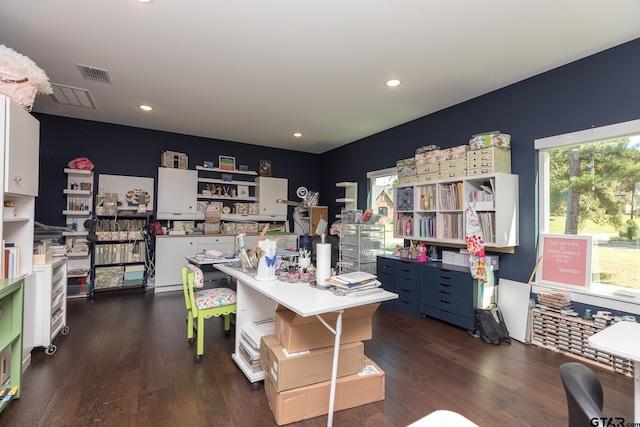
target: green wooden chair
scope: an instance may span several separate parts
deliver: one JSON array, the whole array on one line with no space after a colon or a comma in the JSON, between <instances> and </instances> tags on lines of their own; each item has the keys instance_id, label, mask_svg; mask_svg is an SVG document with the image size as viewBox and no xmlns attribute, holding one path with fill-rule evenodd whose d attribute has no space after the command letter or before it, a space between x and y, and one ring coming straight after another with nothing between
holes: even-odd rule
<instances>
[{"instance_id":1,"label":"green wooden chair","mask_svg":"<svg viewBox=\"0 0 640 427\"><path fill-rule=\"evenodd\" d=\"M229 288L215 288L196 291L194 288L197 280L201 280L201 276L197 279L195 279L194 267L185 267L181 269L182 276L184 297L188 314L187 325L187 336L189 344L194 344L194 319L197 319L197 353L193 360L197 363L201 361L204 350L204 320L213 317L217 317L224 316L224 329L226 335L230 335L230 315L236 313L236 292Z\"/></svg>"}]
</instances>

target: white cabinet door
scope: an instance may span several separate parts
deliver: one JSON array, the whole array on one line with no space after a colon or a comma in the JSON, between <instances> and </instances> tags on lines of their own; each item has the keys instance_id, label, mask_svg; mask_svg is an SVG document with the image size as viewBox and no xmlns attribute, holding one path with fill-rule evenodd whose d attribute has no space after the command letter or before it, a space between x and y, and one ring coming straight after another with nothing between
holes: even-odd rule
<instances>
[{"instance_id":1,"label":"white cabinet door","mask_svg":"<svg viewBox=\"0 0 640 427\"><path fill-rule=\"evenodd\" d=\"M227 255L231 255L234 253L235 241L235 236L203 236L198 238L197 253L201 253L205 250L210 249L216 250L223 253Z\"/></svg>"},{"instance_id":2,"label":"white cabinet door","mask_svg":"<svg viewBox=\"0 0 640 427\"><path fill-rule=\"evenodd\" d=\"M0 135L4 135L5 143L5 192L23 195L38 196L39 150L40 129L38 120L29 113L5 96L0 96L0 112L0 123Z\"/></svg>"},{"instance_id":3,"label":"white cabinet door","mask_svg":"<svg viewBox=\"0 0 640 427\"><path fill-rule=\"evenodd\" d=\"M178 219L191 220L195 219L197 200L197 171L191 170L168 168L159 167L158 172L158 178L157 219Z\"/></svg>"},{"instance_id":4,"label":"white cabinet door","mask_svg":"<svg viewBox=\"0 0 640 427\"><path fill-rule=\"evenodd\" d=\"M36 335L41 333L41 324L40 319L48 314L44 312L42 293L44 285L42 281L38 281L34 272L25 277L24 288L23 334L23 357L22 366L23 372L29 366L31 359L31 352L35 345L41 344L37 341L40 337Z\"/></svg>"},{"instance_id":5,"label":"white cabinet door","mask_svg":"<svg viewBox=\"0 0 640 427\"><path fill-rule=\"evenodd\" d=\"M181 268L187 264L185 257L195 255L197 251L198 241L197 237L171 237L157 237L156 242L155 279L155 293L176 290L180 290L182 285Z\"/></svg>"},{"instance_id":6,"label":"white cabinet door","mask_svg":"<svg viewBox=\"0 0 640 427\"><path fill-rule=\"evenodd\" d=\"M259 203L261 215L286 216L287 214L287 205L282 203L277 202L278 199L287 200L288 194L288 180L285 178L259 177L256 180L256 193Z\"/></svg>"}]
</instances>

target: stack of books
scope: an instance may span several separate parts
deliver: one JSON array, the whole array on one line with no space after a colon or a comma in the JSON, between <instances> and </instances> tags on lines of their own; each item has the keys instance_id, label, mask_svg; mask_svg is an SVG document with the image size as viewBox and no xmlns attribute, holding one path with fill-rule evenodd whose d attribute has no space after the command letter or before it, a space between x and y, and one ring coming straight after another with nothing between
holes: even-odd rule
<instances>
[{"instance_id":1,"label":"stack of books","mask_svg":"<svg viewBox=\"0 0 640 427\"><path fill-rule=\"evenodd\" d=\"M331 286L334 286L337 291L349 297L357 297L382 292L381 282L377 280L377 276L369 273L357 271L359 272L352 272L340 275L331 276L325 283Z\"/></svg>"}]
</instances>

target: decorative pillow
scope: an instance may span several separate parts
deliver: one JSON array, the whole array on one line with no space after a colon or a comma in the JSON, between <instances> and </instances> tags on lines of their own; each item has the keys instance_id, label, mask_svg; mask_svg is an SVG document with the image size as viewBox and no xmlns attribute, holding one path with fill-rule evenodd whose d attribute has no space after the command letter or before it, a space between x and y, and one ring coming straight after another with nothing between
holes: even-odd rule
<instances>
[{"instance_id":1,"label":"decorative pillow","mask_svg":"<svg viewBox=\"0 0 640 427\"><path fill-rule=\"evenodd\" d=\"M187 268L188 266L194 274L194 287L196 288L200 288L204 286L204 275L202 270L198 267L192 264L187 264Z\"/></svg>"},{"instance_id":2,"label":"decorative pillow","mask_svg":"<svg viewBox=\"0 0 640 427\"><path fill-rule=\"evenodd\" d=\"M201 310L209 308L220 307L236 303L236 292L229 288L216 288L212 289L208 289L199 291L195 293L195 304L198 309Z\"/></svg>"}]
</instances>

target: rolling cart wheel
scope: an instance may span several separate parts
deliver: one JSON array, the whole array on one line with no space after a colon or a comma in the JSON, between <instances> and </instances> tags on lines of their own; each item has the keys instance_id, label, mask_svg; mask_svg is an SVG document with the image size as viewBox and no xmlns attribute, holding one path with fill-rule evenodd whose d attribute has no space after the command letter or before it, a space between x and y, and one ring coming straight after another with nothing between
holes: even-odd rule
<instances>
[{"instance_id":1,"label":"rolling cart wheel","mask_svg":"<svg viewBox=\"0 0 640 427\"><path fill-rule=\"evenodd\" d=\"M194 362L197 363L198 363L202 360L202 356L200 355L196 355L194 358Z\"/></svg>"},{"instance_id":2,"label":"rolling cart wheel","mask_svg":"<svg viewBox=\"0 0 640 427\"><path fill-rule=\"evenodd\" d=\"M57 349L56 345L52 344L45 349L45 354L47 355L51 355L55 353Z\"/></svg>"},{"instance_id":3,"label":"rolling cart wheel","mask_svg":"<svg viewBox=\"0 0 640 427\"><path fill-rule=\"evenodd\" d=\"M60 332L62 335L66 335L68 334L70 330L68 326L64 326L61 330Z\"/></svg>"},{"instance_id":4,"label":"rolling cart wheel","mask_svg":"<svg viewBox=\"0 0 640 427\"><path fill-rule=\"evenodd\" d=\"M256 391L260 390L260 389L262 385L260 381L256 382L251 383L251 387L252 391Z\"/></svg>"},{"instance_id":5,"label":"rolling cart wheel","mask_svg":"<svg viewBox=\"0 0 640 427\"><path fill-rule=\"evenodd\" d=\"M188 341L190 345L193 345L195 342L195 338L189 338Z\"/></svg>"},{"instance_id":6,"label":"rolling cart wheel","mask_svg":"<svg viewBox=\"0 0 640 427\"><path fill-rule=\"evenodd\" d=\"M230 330L226 330L228 331L225 331L225 336L230 336L231 331Z\"/></svg>"}]
</instances>

